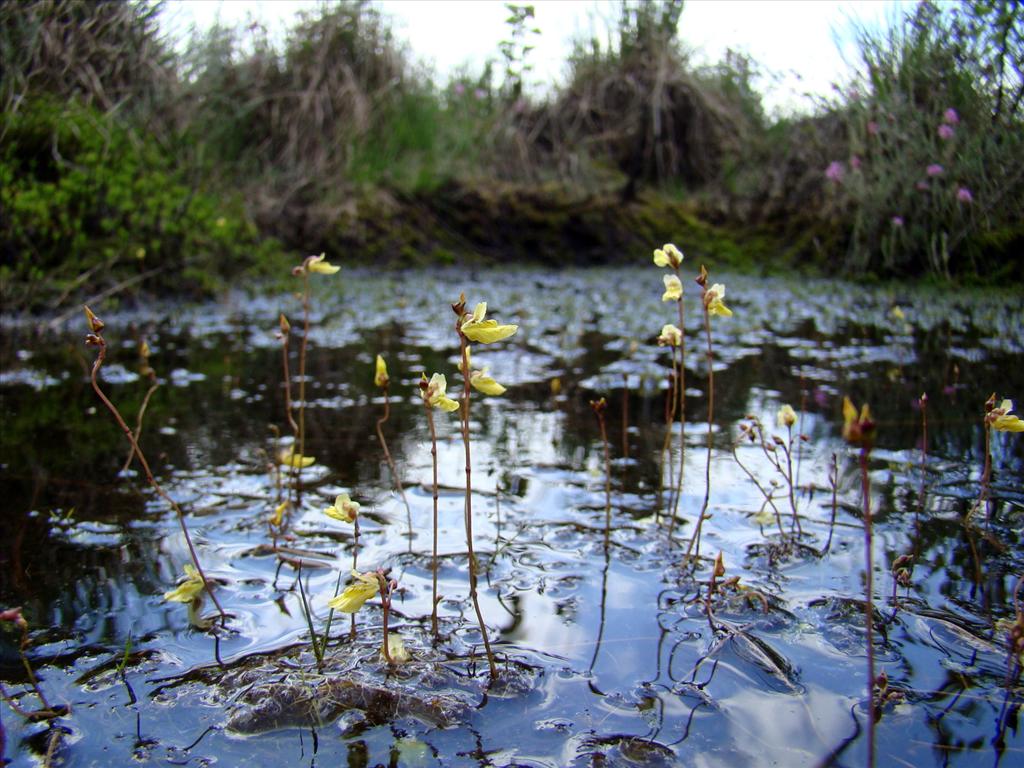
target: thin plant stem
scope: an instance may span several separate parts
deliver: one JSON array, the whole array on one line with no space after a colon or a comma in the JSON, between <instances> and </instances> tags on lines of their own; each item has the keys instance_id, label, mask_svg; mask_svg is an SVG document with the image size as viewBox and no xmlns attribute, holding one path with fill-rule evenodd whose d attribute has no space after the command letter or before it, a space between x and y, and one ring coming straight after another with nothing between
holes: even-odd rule
<instances>
[{"instance_id":1,"label":"thin plant stem","mask_svg":"<svg viewBox=\"0 0 1024 768\"><path fill-rule=\"evenodd\" d=\"M628 431L629 427L629 375L624 372L623 377L622 421L622 455L624 459L628 459L629 453Z\"/></svg>"},{"instance_id":2,"label":"thin plant stem","mask_svg":"<svg viewBox=\"0 0 1024 768\"><path fill-rule=\"evenodd\" d=\"M389 418L390 412L390 401L387 383L382 386L384 401L384 411L382 417L376 421L376 432L392 477L394 485L400 496L406 509L409 526L409 532L410 540L412 535L411 524L411 509L407 500L402 483L395 464L385 439L382 428Z\"/></svg>"},{"instance_id":3,"label":"thin plant stem","mask_svg":"<svg viewBox=\"0 0 1024 768\"><path fill-rule=\"evenodd\" d=\"M705 470L705 492L699 516L694 531L687 548L685 559L689 560L692 551L696 544L696 548L693 554L695 559L699 558L700 535L709 503L711 488L711 475L710 471L713 445L714 386L713 365L713 355L711 334L710 317L706 303L704 309L704 316L707 348L706 353L708 369L707 452Z\"/></svg>"},{"instance_id":4,"label":"thin plant stem","mask_svg":"<svg viewBox=\"0 0 1024 768\"><path fill-rule=\"evenodd\" d=\"M680 428L679 441L679 463L676 489L672 512L672 524L678 515L684 479L685 455L685 426L686 422L685 401L685 366L686 362L685 351L685 329L683 296L677 301L680 336L680 360L676 384L678 407L678 415ZM677 278L679 274L678 266L676 270ZM671 530L668 538L671 543Z\"/></svg>"},{"instance_id":5,"label":"thin plant stem","mask_svg":"<svg viewBox=\"0 0 1024 768\"><path fill-rule=\"evenodd\" d=\"M777 525L781 539L785 544L787 537L783 525L780 511L775 503L771 493L765 489L755 475L741 461L738 454L737 445L733 444L733 455L736 462L765 498L765 503L770 506L774 512Z\"/></svg>"},{"instance_id":6,"label":"thin plant stem","mask_svg":"<svg viewBox=\"0 0 1024 768\"><path fill-rule=\"evenodd\" d=\"M787 481L789 499L795 527L798 535L802 536L803 534L794 493L794 487L795 483L794 478L792 460L793 439L792 426L787 426L788 436L788 443L785 452L787 464L787 473L786 477Z\"/></svg>"},{"instance_id":7,"label":"thin plant stem","mask_svg":"<svg viewBox=\"0 0 1024 768\"><path fill-rule=\"evenodd\" d=\"M832 491L831 506L831 515L828 538L822 554L827 554L829 551L834 531L838 505L837 495L838 485L838 464L837 453L832 453L829 479Z\"/></svg>"},{"instance_id":8,"label":"thin plant stem","mask_svg":"<svg viewBox=\"0 0 1024 768\"><path fill-rule=\"evenodd\" d=\"M672 362L672 373L669 384L670 388L670 394L667 399L666 420L666 429L662 449L662 461L661 484L663 489L665 481L665 467L668 466L669 495L664 507L666 515L669 519L668 539L671 543L674 529L675 518L672 512L673 506L673 496L675 488L674 469L671 459L671 435L677 409L678 389L677 385L678 379L677 351L675 346L671 347Z\"/></svg>"},{"instance_id":9,"label":"thin plant stem","mask_svg":"<svg viewBox=\"0 0 1024 768\"><path fill-rule=\"evenodd\" d=\"M298 567L297 578L300 596L300 602L310 635L310 640L318 671L323 673L323 650L319 646L316 633L313 626L311 609L308 602L302 580L301 563L300 559Z\"/></svg>"},{"instance_id":10,"label":"thin plant stem","mask_svg":"<svg viewBox=\"0 0 1024 768\"><path fill-rule=\"evenodd\" d=\"M303 278L303 334L300 345L299 362L299 408L298 431L299 455L305 458L305 442L306 438L305 427L306 383L306 361L310 322L310 295L309 272L305 268L302 272ZM292 463L300 465L294 467L294 482L295 486L296 512L301 506L301 482L302 460Z\"/></svg>"},{"instance_id":11,"label":"thin plant stem","mask_svg":"<svg viewBox=\"0 0 1024 768\"><path fill-rule=\"evenodd\" d=\"M290 365L289 364L290 329L282 314L281 323L282 355L286 418L292 431L293 437L293 443L300 443L300 436L301 432L299 424L295 421L291 397ZM292 481L293 504L298 508L299 499L298 494L299 478L298 474L299 468L294 460L289 467L289 475ZM300 456L304 455L300 448Z\"/></svg>"},{"instance_id":12,"label":"thin plant stem","mask_svg":"<svg viewBox=\"0 0 1024 768\"><path fill-rule=\"evenodd\" d=\"M143 425L144 416L153 393L160 387L154 373L151 377L151 383L145 395L137 415L136 424L134 434L137 443L140 438ZM128 455L122 468L122 473L129 469L134 452L134 449L130 449Z\"/></svg>"},{"instance_id":13,"label":"thin plant stem","mask_svg":"<svg viewBox=\"0 0 1024 768\"><path fill-rule=\"evenodd\" d=\"M352 571L358 571L358 560L359 538L360 533L359 524L359 517L358 514L353 517L353 538L352 561ZM355 613L351 613L350 638L354 641L356 634L356 628Z\"/></svg>"},{"instance_id":14,"label":"thin plant stem","mask_svg":"<svg viewBox=\"0 0 1024 768\"><path fill-rule=\"evenodd\" d=\"M106 342L98 332L92 337L99 352L91 370L91 380L92 388L104 405L113 416L129 441L145 473L148 482L161 497L172 507L175 512L193 563L204 585L206 591L219 612L222 626L227 625L227 616L213 591L211 584L203 570L191 538L182 509L155 479L147 460L133 434L116 407L103 392L98 383L98 374L106 356Z\"/></svg>"},{"instance_id":15,"label":"thin plant stem","mask_svg":"<svg viewBox=\"0 0 1024 768\"><path fill-rule=\"evenodd\" d=\"M868 767L875 766L875 704L874 700L875 668L873 637L873 620L874 616L873 595L873 560L872 537L872 517L870 499L870 481L868 471L869 446L865 445L861 449L859 456L863 502L864 519L866 572L865 583L866 594L865 609L865 625L867 637L867 651L868 675L867 684L868 706Z\"/></svg>"},{"instance_id":16,"label":"thin plant stem","mask_svg":"<svg viewBox=\"0 0 1024 768\"><path fill-rule=\"evenodd\" d=\"M605 510L605 544L607 548L610 538L611 512L611 476L610 447L607 434L605 415L607 404L604 397L597 401L591 401L590 405L594 412L599 425L602 440L605 470L605 495L606 499Z\"/></svg>"},{"instance_id":17,"label":"thin plant stem","mask_svg":"<svg viewBox=\"0 0 1024 768\"><path fill-rule=\"evenodd\" d=\"M431 441L432 476L433 523L432 532L432 602L431 625L433 635L436 641L439 637L437 610L438 600L438 507L439 501L438 478L437 446L436 431L432 408L428 402L425 406Z\"/></svg>"},{"instance_id":18,"label":"thin plant stem","mask_svg":"<svg viewBox=\"0 0 1024 768\"><path fill-rule=\"evenodd\" d=\"M389 642L389 618L391 603L391 593L395 583L386 579L382 573L378 572L379 585L383 611L382 626L383 636L382 653L388 665L395 665L390 653Z\"/></svg>"},{"instance_id":19,"label":"thin plant stem","mask_svg":"<svg viewBox=\"0 0 1024 768\"><path fill-rule=\"evenodd\" d=\"M466 486L465 490L464 517L468 554L470 595L477 618L488 661L491 679L495 679L498 673L481 609L477 592L477 566L473 543L471 469L471 446L469 426L471 395L468 344L466 336L461 331L461 316L456 322L456 328L460 341L461 361L461 370L464 382L464 393L461 411L461 425L464 445Z\"/></svg>"}]
</instances>

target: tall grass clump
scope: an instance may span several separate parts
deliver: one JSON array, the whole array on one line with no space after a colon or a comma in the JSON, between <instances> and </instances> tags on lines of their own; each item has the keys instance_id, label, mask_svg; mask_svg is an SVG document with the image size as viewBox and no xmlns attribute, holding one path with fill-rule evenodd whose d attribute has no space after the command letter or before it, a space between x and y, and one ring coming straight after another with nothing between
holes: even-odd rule
<instances>
[{"instance_id":1,"label":"tall grass clump","mask_svg":"<svg viewBox=\"0 0 1024 768\"><path fill-rule=\"evenodd\" d=\"M902 21L881 32L863 26L858 29L860 72L846 96L847 153L833 157L824 172L850 229L845 264L851 271L896 274L929 273L943 278L970 273L1008 276L1020 267L1001 258L1024 234L1019 215L1024 199L1024 8L1015 2L967 3L949 7L923 1Z\"/></svg>"}]
</instances>

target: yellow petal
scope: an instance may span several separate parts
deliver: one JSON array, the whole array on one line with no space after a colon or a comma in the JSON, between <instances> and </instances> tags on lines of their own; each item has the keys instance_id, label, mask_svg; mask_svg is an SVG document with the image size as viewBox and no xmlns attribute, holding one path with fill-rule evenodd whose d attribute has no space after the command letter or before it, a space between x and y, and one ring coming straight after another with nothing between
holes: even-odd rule
<instances>
[{"instance_id":1,"label":"yellow petal","mask_svg":"<svg viewBox=\"0 0 1024 768\"><path fill-rule=\"evenodd\" d=\"M669 261L668 257L662 249L655 249L653 253L653 260L655 265L661 267L669 267Z\"/></svg>"},{"instance_id":2,"label":"yellow petal","mask_svg":"<svg viewBox=\"0 0 1024 768\"><path fill-rule=\"evenodd\" d=\"M388 385L389 379L386 363L383 357L379 353L376 357L375 366L375 375L374 380L375 386L382 388Z\"/></svg>"},{"instance_id":3,"label":"yellow petal","mask_svg":"<svg viewBox=\"0 0 1024 768\"><path fill-rule=\"evenodd\" d=\"M446 412L452 412L458 409L460 405L458 401L442 396L435 402L431 404Z\"/></svg>"},{"instance_id":4,"label":"yellow petal","mask_svg":"<svg viewBox=\"0 0 1024 768\"><path fill-rule=\"evenodd\" d=\"M293 468L305 468L315 463L315 458L294 453L294 448L290 447L282 451L279 455L279 464Z\"/></svg>"},{"instance_id":5,"label":"yellow petal","mask_svg":"<svg viewBox=\"0 0 1024 768\"><path fill-rule=\"evenodd\" d=\"M204 589L204 583L198 572L193 565L187 564L183 567L187 578L173 590L167 592L162 596L165 601L188 603L192 602Z\"/></svg>"},{"instance_id":6,"label":"yellow petal","mask_svg":"<svg viewBox=\"0 0 1024 768\"><path fill-rule=\"evenodd\" d=\"M715 315L727 317L731 317L734 313L722 302L721 298L713 299L708 306L708 315Z\"/></svg>"},{"instance_id":7,"label":"yellow petal","mask_svg":"<svg viewBox=\"0 0 1024 768\"><path fill-rule=\"evenodd\" d=\"M672 324L665 324L657 340L658 346L669 346L676 347L681 345L682 341L682 334L679 328Z\"/></svg>"},{"instance_id":8,"label":"yellow petal","mask_svg":"<svg viewBox=\"0 0 1024 768\"><path fill-rule=\"evenodd\" d=\"M361 574L353 570L353 575L356 580L345 588L341 594L327 602L328 606L341 612L354 613L358 611L366 601L379 592L379 582L376 573Z\"/></svg>"},{"instance_id":9,"label":"yellow petal","mask_svg":"<svg viewBox=\"0 0 1024 768\"><path fill-rule=\"evenodd\" d=\"M999 431L1016 432L1024 432L1024 421L1015 415L1011 414L1007 414L997 417L992 423L993 428Z\"/></svg>"},{"instance_id":10,"label":"yellow petal","mask_svg":"<svg viewBox=\"0 0 1024 768\"><path fill-rule=\"evenodd\" d=\"M777 421L780 426L791 427L797 422L797 415L794 409L790 405L786 404L779 409L777 416Z\"/></svg>"},{"instance_id":11,"label":"yellow petal","mask_svg":"<svg viewBox=\"0 0 1024 768\"><path fill-rule=\"evenodd\" d=\"M387 641L388 645L388 653L393 664L404 664L411 660L411 656L405 647L402 636L396 632L389 632Z\"/></svg>"},{"instance_id":12,"label":"yellow petal","mask_svg":"<svg viewBox=\"0 0 1024 768\"><path fill-rule=\"evenodd\" d=\"M681 299L683 292L683 288L680 279L675 275L665 275L663 279L665 290L662 297L662 301L677 300Z\"/></svg>"},{"instance_id":13,"label":"yellow petal","mask_svg":"<svg viewBox=\"0 0 1024 768\"><path fill-rule=\"evenodd\" d=\"M463 326L463 334L472 341L486 344L493 343L508 338L517 332L519 326L514 324L500 325L494 319Z\"/></svg>"},{"instance_id":14,"label":"yellow petal","mask_svg":"<svg viewBox=\"0 0 1024 768\"><path fill-rule=\"evenodd\" d=\"M484 394L497 396L503 394L507 389L497 382L484 371L472 371L470 378L470 382L473 387Z\"/></svg>"},{"instance_id":15,"label":"yellow petal","mask_svg":"<svg viewBox=\"0 0 1024 768\"><path fill-rule=\"evenodd\" d=\"M857 420L857 412L856 408L849 397L844 396L843 407L843 411L844 425L851 425Z\"/></svg>"},{"instance_id":16,"label":"yellow petal","mask_svg":"<svg viewBox=\"0 0 1024 768\"><path fill-rule=\"evenodd\" d=\"M310 257L306 263L306 270L312 273L323 274L335 274L340 270L340 266L335 266L325 261L325 254L323 252L318 256Z\"/></svg>"},{"instance_id":17,"label":"yellow petal","mask_svg":"<svg viewBox=\"0 0 1024 768\"><path fill-rule=\"evenodd\" d=\"M335 504L325 509L325 514L333 519L348 523L352 523L356 518L361 505L359 503L352 501L348 493L342 493L336 497Z\"/></svg>"},{"instance_id":18,"label":"yellow petal","mask_svg":"<svg viewBox=\"0 0 1024 768\"><path fill-rule=\"evenodd\" d=\"M269 520L271 524L277 527L281 526L283 520L283 516L289 505L289 501L284 501L276 507L274 513Z\"/></svg>"}]
</instances>

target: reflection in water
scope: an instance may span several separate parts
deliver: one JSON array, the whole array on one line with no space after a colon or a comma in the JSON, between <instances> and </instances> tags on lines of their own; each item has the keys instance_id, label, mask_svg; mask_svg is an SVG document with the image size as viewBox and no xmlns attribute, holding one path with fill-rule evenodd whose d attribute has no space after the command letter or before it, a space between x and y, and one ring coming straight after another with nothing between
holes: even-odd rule
<instances>
[{"instance_id":1,"label":"reflection in water","mask_svg":"<svg viewBox=\"0 0 1024 768\"><path fill-rule=\"evenodd\" d=\"M1006 640L1020 560L1024 450L1019 436L998 434L993 441L988 515L966 528L985 462L980 406L991 392L1024 401L1020 297L903 290L909 330L892 324L888 290L844 285L728 277L734 317L714 326L712 453L704 420L666 434L664 416L670 359L655 343L663 321L659 282L646 269L587 272L525 273L498 281L447 274L394 277L349 274L341 292L317 295L306 365L306 450L318 463L303 472L303 499L276 554L265 529L279 496L267 459L276 454L270 426L287 430L276 319L289 299L256 299L215 308L149 307L146 316L102 310L112 351L105 387L131 424L148 396L142 442L158 479L185 510L201 556L231 617L230 633L212 638L189 622L186 610L160 601L189 555L169 511L134 471L122 472L125 442L91 397L77 329L36 339L29 327L6 322L0 339L0 493L0 607L22 605L33 631L28 654L51 700L72 703L62 755L71 764L125 764L134 757L231 765L260 760L353 765L652 765L699 762L712 753L725 764L863 763L865 641L861 496L856 459L837 439L841 396L870 404L880 424L870 469L878 589L875 652L899 700L885 705L878 727L878 758L923 765L960 761L1010 762L1024 745L1017 727L1021 700L1008 663ZM521 328L507 348L474 350L474 361L509 388L501 400L473 402L474 500L482 612L496 640L500 681L489 687L467 589L463 450L456 420L437 419L438 645L432 642L433 461L417 383L422 372L457 374L458 352L449 330L409 324L408 317L432 317L452 301L452 285L489 298L491 311ZM316 627L323 628L339 574L352 563L353 536L321 513L341 493L357 491L362 502L358 563L391 569L400 584L391 615L415 660L389 673L377 659L380 606L363 608L354 641L337 622L325 658L325 677L317 676L294 577L301 562ZM708 625L707 564L688 576L680 547L668 547L659 505L660 450L668 435L674 478L684 464L678 526L692 537L706 488L699 481L709 457L714 487L700 539L707 551L721 552L751 599L721 601ZM803 533L757 520L769 494L788 512L786 478L757 450L736 452L762 490L738 467L730 451L749 415L771 426L782 403L799 404L793 487ZM362 703L314 723L287 709L290 726L267 727L243 692L259 685L269 701L299 701L327 681L363 696ZM409 504L396 492L374 435L382 406L369 374L378 352L388 357L391 379L387 440ZM705 414L710 404L703 350L690 343L685 356L688 414ZM8 757L27 765L41 731L1 704ZM603 397L621 412L622 436L610 442L611 486L606 489L604 449L588 402ZM0 630L0 681L16 696L25 684L11 634ZM162 386L132 375L143 335ZM427 705L435 699L457 715L439 727ZM897 584L895 562L910 553L909 578ZM696 339L702 317L689 312L685 334ZM115 672L130 637L134 649L119 678ZM230 722L252 726L245 740L230 734ZM630 295L630 312L604 313Z\"/></svg>"}]
</instances>

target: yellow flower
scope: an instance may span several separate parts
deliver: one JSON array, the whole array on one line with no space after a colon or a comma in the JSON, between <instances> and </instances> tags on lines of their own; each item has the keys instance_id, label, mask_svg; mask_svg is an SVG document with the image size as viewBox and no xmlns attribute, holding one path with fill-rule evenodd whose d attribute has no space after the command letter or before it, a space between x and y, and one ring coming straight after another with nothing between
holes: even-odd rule
<instances>
[{"instance_id":1,"label":"yellow flower","mask_svg":"<svg viewBox=\"0 0 1024 768\"><path fill-rule=\"evenodd\" d=\"M340 266L335 266L325 261L325 254L322 253L318 256L311 256L306 259L304 263L304 267L308 272L327 275L336 273L340 270Z\"/></svg>"},{"instance_id":2,"label":"yellow flower","mask_svg":"<svg viewBox=\"0 0 1024 768\"><path fill-rule=\"evenodd\" d=\"M497 396L502 394L507 390L492 377L487 372L486 367L484 370L472 371L470 375L470 383L472 387L484 394Z\"/></svg>"},{"instance_id":3,"label":"yellow flower","mask_svg":"<svg viewBox=\"0 0 1024 768\"><path fill-rule=\"evenodd\" d=\"M411 660L411 655L405 647L402 636L396 632L389 632L387 641L388 653L393 664L404 664Z\"/></svg>"},{"instance_id":4,"label":"yellow flower","mask_svg":"<svg viewBox=\"0 0 1024 768\"><path fill-rule=\"evenodd\" d=\"M365 602L379 592L380 584L378 574L373 572L363 574L352 569L352 574L355 580L343 590L342 594L332 599L327 603L329 607L347 613L355 613L362 607Z\"/></svg>"},{"instance_id":5,"label":"yellow flower","mask_svg":"<svg viewBox=\"0 0 1024 768\"><path fill-rule=\"evenodd\" d=\"M679 300L682 298L683 288L681 281L676 275L664 275L663 280L665 287L665 291L662 297L662 301Z\"/></svg>"},{"instance_id":6,"label":"yellow flower","mask_svg":"<svg viewBox=\"0 0 1024 768\"><path fill-rule=\"evenodd\" d=\"M336 497L335 504L325 509L325 514L329 517L344 522L351 523L355 520L361 505L359 503L352 501L348 493L342 493Z\"/></svg>"},{"instance_id":7,"label":"yellow flower","mask_svg":"<svg viewBox=\"0 0 1024 768\"><path fill-rule=\"evenodd\" d=\"M682 334L679 328L672 324L667 324L663 326L661 333L657 339L658 346L668 346L677 347L682 344Z\"/></svg>"},{"instance_id":8,"label":"yellow flower","mask_svg":"<svg viewBox=\"0 0 1024 768\"><path fill-rule=\"evenodd\" d=\"M780 408L777 415L777 419L779 426L791 427L797 422L797 415L793 408L790 405L786 404Z\"/></svg>"},{"instance_id":9,"label":"yellow flower","mask_svg":"<svg viewBox=\"0 0 1024 768\"><path fill-rule=\"evenodd\" d=\"M289 501L284 501L276 507L274 513L270 519L270 524L276 527L280 527L283 521L283 516L289 505Z\"/></svg>"},{"instance_id":10,"label":"yellow flower","mask_svg":"<svg viewBox=\"0 0 1024 768\"><path fill-rule=\"evenodd\" d=\"M1012 400L1004 399L1001 403L999 407L990 412L991 426L998 431L1017 432L1024 432L1024 421L1012 414L1013 406Z\"/></svg>"},{"instance_id":11,"label":"yellow flower","mask_svg":"<svg viewBox=\"0 0 1024 768\"><path fill-rule=\"evenodd\" d=\"M674 244L669 243L664 245L662 249L656 249L653 254L655 266L663 267L670 267L674 269L678 269L683 259L683 255Z\"/></svg>"},{"instance_id":12,"label":"yellow flower","mask_svg":"<svg viewBox=\"0 0 1024 768\"><path fill-rule=\"evenodd\" d=\"M461 331L469 340L486 344L496 342L508 338L517 332L519 325L500 325L494 320L485 320L486 310L486 301L477 304L472 314L465 315L460 326Z\"/></svg>"},{"instance_id":13,"label":"yellow flower","mask_svg":"<svg viewBox=\"0 0 1024 768\"><path fill-rule=\"evenodd\" d=\"M280 452L278 459L280 464L286 466L297 469L307 467L315 463L315 458L294 453L294 446L291 446Z\"/></svg>"},{"instance_id":14,"label":"yellow flower","mask_svg":"<svg viewBox=\"0 0 1024 768\"><path fill-rule=\"evenodd\" d=\"M895 320L901 321L905 319L905 315L902 309L897 305L892 308L889 313L891 317Z\"/></svg>"},{"instance_id":15,"label":"yellow flower","mask_svg":"<svg viewBox=\"0 0 1024 768\"><path fill-rule=\"evenodd\" d=\"M841 434L847 442L857 445L870 444L874 436L875 424L867 404L863 405L859 414L855 406L848 397L844 397L843 408L844 426Z\"/></svg>"},{"instance_id":16,"label":"yellow flower","mask_svg":"<svg viewBox=\"0 0 1024 768\"><path fill-rule=\"evenodd\" d=\"M389 380L386 363L383 357L379 353L376 357L374 382L377 387L383 388L387 386L389 382Z\"/></svg>"},{"instance_id":17,"label":"yellow flower","mask_svg":"<svg viewBox=\"0 0 1024 768\"><path fill-rule=\"evenodd\" d=\"M196 569L192 564L184 564L185 580L174 589L165 593L163 597L164 601L170 601L186 603L192 602L204 589L204 583L202 578Z\"/></svg>"},{"instance_id":18,"label":"yellow flower","mask_svg":"<svg viewBox=\"0 0 1024 768\"><path fill-rule=\"evenodd\" d=\"M725 288L723 284L717 283L707 290L704 296L704 302L709 315L718 315L726 317L732 316L732 312L723 302L725 292Z\"/></svg>"},{"instance_id":19,"label":"yellow flower","mask_svg":"<svg viewBox=\"0 0 1024 768\"><path fill-rule=\"evenodd\" d=\"M424 374L421 380L421 395L426 403L432 407L439 407L442 411L451 412L456 410L460 407L458 402L446 396L446 377L442 374L434 373L428 382Z\"/></svg>"}]
</instances>

